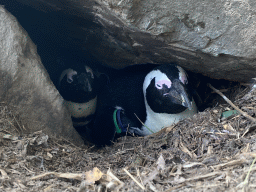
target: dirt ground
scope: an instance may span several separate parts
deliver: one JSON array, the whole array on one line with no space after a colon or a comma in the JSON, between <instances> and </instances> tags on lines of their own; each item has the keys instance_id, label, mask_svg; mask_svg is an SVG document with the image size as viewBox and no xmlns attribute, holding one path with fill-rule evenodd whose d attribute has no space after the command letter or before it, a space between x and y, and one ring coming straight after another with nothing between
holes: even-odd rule
<instances>
[{"instance_id":1,"label":"dirt ground","mask_svg":"<svg viewBox=\"0 0 256 192\"><path fill-rule=\"evenodd\" d=\"M256 167L254 163L256 156L256 137L255 133L256 121L238 113L226 118L221 117L222 112L232 110L231 105L225 103L199 113L191 119L186 119L171 127L164 129L157 133L143 138L135 137L122 137L112 146L97 148L90 144L78 147L63 139L50 137L41 131L28 135L23 135L21 131L26 128L18 122L18 118L14 117L5 102L0 104L0 191L57 191L165 191L242 191L256 191ZM256 109L256 90L252 90L248 93L248 89L239 92L234 99L234 104L251 117L255 119Z\"/></svg>"}]
</instances>

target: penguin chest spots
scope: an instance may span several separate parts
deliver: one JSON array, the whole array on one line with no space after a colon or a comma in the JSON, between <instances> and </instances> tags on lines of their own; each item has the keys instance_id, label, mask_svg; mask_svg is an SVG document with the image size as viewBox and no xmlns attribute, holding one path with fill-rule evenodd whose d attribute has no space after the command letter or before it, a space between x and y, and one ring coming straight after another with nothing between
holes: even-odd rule
<instances>
[{"instance_id":1,"label":"penguin chest spots","mask_svg":"<svg viewBox=\"0 0 256 192\"><path fill-rule=\"evenodd\" d=\"M64 101L65 106L67 107L72 117L79 118L83 118L94 114L96 110L97 97L95 97L95 98L85 103L77 103L70 101Z\"/></svg>"}]
</instances>

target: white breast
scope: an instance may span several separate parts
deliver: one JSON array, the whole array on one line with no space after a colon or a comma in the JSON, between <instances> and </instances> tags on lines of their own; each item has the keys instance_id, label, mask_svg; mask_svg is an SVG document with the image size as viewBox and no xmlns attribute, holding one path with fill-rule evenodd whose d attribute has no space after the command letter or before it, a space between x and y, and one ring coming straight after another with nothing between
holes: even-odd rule
<instances>
[{"instance_id":1,"label":"white breast","mask_svg":"<svg viewBox=\"0 0 256 192\"><path fill-rule=\"evenodd\" d=\"M69 101L64 101L65 106L67 107L71 115L72 116L76 118L86 117L95 113L96 109L97 97L95 97L95 98L86 103L77 103Z\"/></svg>"},{"instance_id":2,"label":"white breast","mask_svg":"<svg viewBox=\"0 0 256 192\"><path fill-rule=\"evenodd\" d=\"M146 100L145 102L146 106L146 111L147 115L145 123L144 122L145 126L142 126L141 130L145 135L149 135L152 134L151 130L152 131L155 133L166 127L168 127L175 123L176 123L181 120L192 116L197 113L197 107L193 99L192 104L192 108L191 110L187 109L181 113L177 114L158 113L154 113L148 105ZM151 131L150 131L146 128L147 126Z\"/></svg>"}]
</instances>

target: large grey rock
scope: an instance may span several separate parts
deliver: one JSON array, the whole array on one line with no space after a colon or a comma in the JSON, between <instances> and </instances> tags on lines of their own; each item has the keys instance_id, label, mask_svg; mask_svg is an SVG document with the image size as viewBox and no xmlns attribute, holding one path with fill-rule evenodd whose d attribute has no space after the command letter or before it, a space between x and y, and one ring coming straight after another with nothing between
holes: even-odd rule
<instances>
[{"instance_id":1,"label":"large grey rock","mask_svg":"<svg viewBox=\"0 0 256 192\"><path fill-rule=\"evenodd\" d=\"M129 65L145 63L160 63L177 62L186 69L206 75L213 78L240 81L247 81L255 76L256 68L256 63L255 56L256 50L255 43L256 27L255 29L256 18L255 13L256 5L255 1L203 0L141 0L137 1L131 0L97 0L83 1L65 0L61 1L53 0L19 0L22 2L34 7L36 9L50 12L54 11L64 13L68 15L76 16L81 19L93 21L97 26L88 28L81 26L81 33L76 33L76 38L81 40L79 46L86 48L104 64L116 68L121 68Z\"/></svg>"},{"instance_id":2,"label":"large grey rock","mask_svg":"<svg viewBox=\"0 0 256 192\"><path fill-rule=\"evenodd\" d=\"M152 0L129 1L109 0L103 0L104 4L113 12L117 14L121 18L130 26L135 26L142 31L151 33L151 34L163 37L168 43L168 44L189 47L195 51L200 50L215 56L222 54L227 54L240 57L255 58L256 52L255 46L256 28L255 26L256 18L255 14L256 2L252 1L206 0L164 0L160 1Z\"/></svg>"},{"instance_id":3,"label":"large grey rock","mask_svg":"<svg viewBox=\"0 0 256 192\"><path fill-rule=\"evenodd\" d=\"M78 145L84 143L73 127L70 116L63 104L63 100L52 83L37 53L37 49L27 34L14 17L1 6L0 7L0 101L6 103L12 110L16 116L18 116L25 128L22 132L31 132L41 130L45 133L51 135L58 137L63 137Z\"/></svg>"}]
</instances>

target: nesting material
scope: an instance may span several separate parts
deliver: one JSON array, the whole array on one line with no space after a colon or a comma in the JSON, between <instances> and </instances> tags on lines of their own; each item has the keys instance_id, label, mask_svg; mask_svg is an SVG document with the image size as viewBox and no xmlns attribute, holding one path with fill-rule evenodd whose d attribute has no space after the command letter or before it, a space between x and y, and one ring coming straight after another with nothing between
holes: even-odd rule
<instances>
[{"instance_id":1,"label":"nesting material","mask_svg":"<svg viewBox=\"0 0 256 192\"><path fill-rule=\"evenodd\" d=\"M230 104L222 104L197 114L193 118L184 120L171 127L164 129L157 133L144 137L121 137L113 146L109 146L99 149L89 144L80 148L65 140L49 137L42 132L38 132L28 135L22 135L22 131L25 127L19 123L18 117L14 117L6 104L1 103L0 108L0 191L10 191L14 189L18 191L126 191L224 191L242 190L247 191L254 191L256 187L254 183L256 176L255 160L256 154L256 126L255 122L241 114L237 113L225 118L221 113L234 109ZM256 115L256 90L254 89L245 94L246 90L236 95L232 101L233 104L253 119ZM7 134L15 136L16 139L2 137Z\"/></svg>"}]
</instances>

